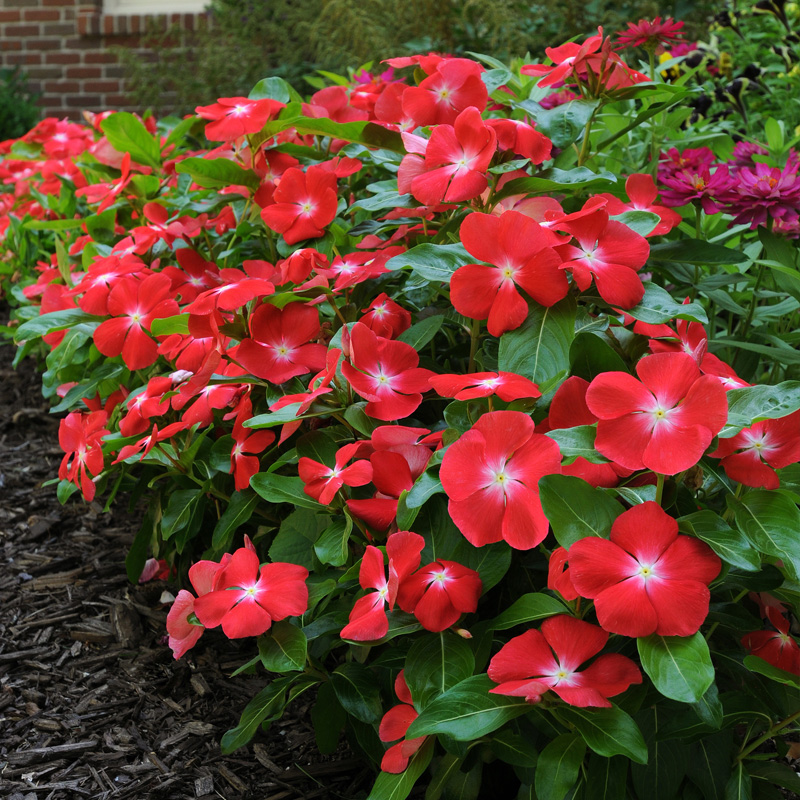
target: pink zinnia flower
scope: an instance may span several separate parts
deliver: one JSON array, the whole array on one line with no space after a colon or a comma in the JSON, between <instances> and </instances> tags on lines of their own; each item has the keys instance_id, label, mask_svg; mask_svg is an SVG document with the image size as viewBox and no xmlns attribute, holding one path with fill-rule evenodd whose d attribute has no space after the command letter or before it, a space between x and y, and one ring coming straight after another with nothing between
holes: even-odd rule
<instances>
[{"instance_id":1,"label":"pink zinnia flower","mask_svg":"<svg viewBox=\"0 0 800 800\"><path fill-rule=\"evenodd\" d=\"M663 19L659 16L651 20L641 19L636 23L629 22L627 30L618 34L619 49L638 47L655 50L679 41L684 23L680 21L676 22L671 16Z\"/></svg>"}]
</instances>

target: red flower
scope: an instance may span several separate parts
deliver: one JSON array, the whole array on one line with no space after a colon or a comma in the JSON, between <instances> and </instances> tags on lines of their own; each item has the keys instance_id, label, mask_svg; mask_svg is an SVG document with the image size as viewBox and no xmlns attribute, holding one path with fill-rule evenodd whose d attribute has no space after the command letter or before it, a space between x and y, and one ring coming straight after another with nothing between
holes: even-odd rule
<instances>
[{"instance_id":1,"label":"red flower","mask_svg":"<svg viewBox=\"0 0 800 800\"><path fill-rule=\"evenodd\" d=\"M188 617L194 613L194 605L196 598L189 591L181 589L178 594L168 612L166 624L168 635L168 645L172 651L175 659L181 658L188 650L192 648L203 634L205 629L203 626L190 623Z\"/></svg>"},{"instance_id":2,"label":"red flower","mask_svg":"<svg viewBox=\"0 0 800 800\"><path fill-rule=\"evenodd\" d=\"M363 486L372 480L372 465L364 459L358 460L349 466L345 466L363 445L360 441L341 447L337 452L333 468L307 457L300 457L298 464L298 472L305 485L304 492L323 505L329 505L338 491L344 485L351 486Z\"/></svg>"},{"instance_id":3,"label":"red flower","mask_svg":"<svg viewBox=\"0 0 800 800\"><path fill-rule=\"evenodd\" d=\"M403 611L414 614L425 629L434 632L440 632L453 625L463 613L471 613L476 610L482 587L480 577L476 571L455 562L440 559L429 564L419 570L400 584L397 601Z\"/></svg>"},{"instance_id":4,"label":"red flower","mask_svg":"<svg viewBox=\"0 0 800 800\"><path fill-rule=\"evenodd\" d=\"M429 388L428 382L433 373L429 370L418 367L419 357L415 350L408 344L379 337L362 323L355 323L350 333L350 362L342 363L342 373L358 394L368 400L365 410L369 416L386 421L397 420L408 416L416 410L422 399L421 393Z\"/></svg>"},{"instance_id":5,"label":"red flower","mask_svg":"<svg viewBox=\"0 0 800 800\"><path fill-rule=\"evenodd\" d=\"M473 107L469 107L456 118L454 125L440 125L434 129L429 141L404 133L404 141L411 154L404 157L398 173L398 186L401 193L410 192L417 200L425 205L435 205L441 202L457 202L477 198L488 186L486 171L496 148L496 135L493 129L484 124L479 111ZM424 152L424 160L419 154Z\"/></svg>"},{"instance_id":6,"label":"red flower","mask_svg":"<svg viewBox=\"0 0 800 800\"><path fill-rule=\"evenodd\" d=\"M365 311L365 315L359 320L379 336L390 339L394 339L411 326L411 313L389 298L386 293L380 293Z\"/></svg>"},{"instance_id":7,"label":"red flower","mask_svg":"<svg viewBox=\"0 0 800 800\"><path fill-rule=\"evenodd\" d=\"M234 475L236 491L242 491L249 487L250 480L259 470L260 463L256 454L260 453L273 443L276 437L275 433L270 430L253 431L243 426L244 422L252 417L252 405L249 397L245 397L240 404L233 427L232 436L234 443L231 453L231 471Z\"/></svg>"},{"instance_id":8,"label":"red flower","mask_svg":"<svg viewBox=\"0 0 800 800\"><path fill-rule=\"evenodd\" d=\"M800 461L800 410L786 417L761 421L730 438L720 439L717 449L709 455L715 458L719 458L726 473L731 479L750 487L762 487L768 489L777 489L781 483L775 471Z\"/></svg>"},{"instance_id":9,"label":"red flower","mask_svg":"<svg viewBox=\"0 0 800 800\"><path fill-rule=\"evenodd\" d=\"M486 121L487 125L495 130L499 149L509 151L527 158L534 164L539 164L551 158L552 141L546 136L535 130L533 123L504 118L502 119L490 119Z\"/></svg>"},{"instance_id":10,"label":"red flower","mask_svg":"<svg viewBox=\"0 0 800 800\"><path fill-rule=\"evenodd\" d=\"M258 377L266 379L275 384L281 384L293 377L324 368L326 349L323 345L308 343L320 333L319 313L316 308L299 303L291 303L282 309L265 302L250 316L250 328L251 338L243 339L236 349L234 358L247 370Z\"/></svg>"},{"instance_id":11,"label":"red flower","mask_svg":"<svg viewBox=\"0 0 800 800\"><path fill-rule=\"evenodd\" d=\"M362 588L377 590L358 599L349 615L349 623L341 631L341 638L357 641L372 641L383 638L388 633L388 621L385 611L387 604L390 611L394 608L400 586L419 565L421 552L424 546L424 538L413 532L403 531L388 536L386 547L389 564L389 578L385 575L383 554L376 546L367 546L359 571L359 581Z\"/></svg>"},{"instance_id":12,"label":"red flower","mask_svg":"<svg viewBox=\"0 0 800 800\"><path fill-rule=\"evenodd\" d=\"M514 411L498 411L483 415L474 426L449 447L444 456L440 471L440 479L449 499L450 516L467 539L476 547L505 539L514 549L529 549L540 543L548 533L548 522L540 504L538 482L546 474L561 473L560 452L557 444L546 436L534 433L534 423L525 413Z\"/></svg>"},{"instance_id":13,"label":"red flower","mask_svg":"<svg viewBox=\"0 0 800 800\"><path fill-rule=\"evenodd\" d=\"M570 601L575 599L579 596L572 583L570 576L570 572L567 566L568 556L567 550L562 547L557 547L551 554L548 563L548 576L547 585L548 589L558 592L565 600Z\"/></svg>"},{"instance_id":14,"label":"red flower","mask_svg":"<svg viewBox=\"0 0 800 800\"><path fill-rule=\"evenodd\" d=\"M461 401L496 395L502 400L506 402L524 398L537 398L542 396L538 386L528 379L514 373L506 372L483 372L464 375L436 375L430 379L430 384L441 397L450 397Z\"/></svg>"},{"instance_id":15,"label":"red flower","mask_svg":"<svg viewBox=\"0 0 800 800\"><path fill-rule=\"evenodd\" d=\"M695 465L727 420L727 401L724 388L718 379L712 376L702 376L693 357L683 353L662 353L645 357L638 362L636 369L640 382L627 373L617 372L603 373L593 380L586 394L587 407L599 418L595 447L603 455L629 469L636 470L646 468L658 473L674 475Z\"/></svg>"},{"instance_id":16,"label":"red flower","mask_svg":"<svg viewBox=\"0 0 800 800\"><path fill-rule=\"evenodd\" d=\"M309 570L295 564L274 562L260 567L258 556L247 548L239 548L232 556L229 562L216 578L214 590L197 598L195 602L195 614L205 627L212 628L221 624L224 634L230 638L238 638L261 635L271 627L272 622L305 613L308 603L308 589L305 583Z\"/></svg>"},{"instance_id":17,"label":"red flower","mask_svg":"<svg viewBox=\"0 0 800 800\"><path fill-rule=\"evenodd\" d=\"M790 628L788 620L774 607L767 607L764 612L769 621L776 629L775 631L764 630L747 633L741 640L742 645L749 653L762 659L773 666L796 675L800 675L800 646L790 634Z\"/></svg>"},{"instance_id":18,"label":"red flower","mask_svg":"<svg viewBox=\"0 0 800 800\"><path fill-rule=\"evenodd\" d=\"M520 326L528 314L528 305L517 289L518 285L538 303L545 306L551 306L566 296L569 288L567 280L560 268L561 259L551 245L558 243L558 237L528 217L515 211L506 211L500 217L476 212L468 215L462 224L460 234L463 244L471 255L491 265L468 264L456 270L450 280L451 301L458 312L473 319L488 319L488 330L495 337Z\"/></svg>"},{"instance_id":19,"label":"red flower","mask_svg":"<svg viewBox=\"0 0 800 800\"><path fill-rule=\"evenodd\" d=\"M628 176L625 186L629 200L628 204L607 192L596 196L606 199L606 209L610 215L617 215L632 210L640 210L655 213L660 217L660 221L651 232L645 236L649 237L667 234L680 223L682 218L678 212L664 206L655 204L658 192L652 175L644 173L639 173Z\"/></svg>"},{"instance_id":20,"label":"red flower","mask_svg":"<svg viewBox=\"0 0 800 800\"><path fill-rule=\"evenodd\" d=\"M119 425L121 434L126 437L142 433L150 427L149 420L155 416L161 416L167 413L170 407L170 400L163 395L172 389L172 379L168 376L158 376L151 379L143 389L138 394L129 396L126 401L128 412L120 421Z\"/></svg>"},{"instance_id":21,"label":"red flower","mask_svg":"<svg viewBox=\"0 0 800 800\"><path fill-rule=\"evenodd\" d=\"M172 316L179 313L178 303L170 295L171 280L164 274L153 274L141 281L128 277L122 277L108 295L108 311L114 318L104 322L95 330L94 341L99 351L104 355L110 357L121 355L125 364L130 370L141 369L154 363L158 356L158 345L147 332L154 319Z\"/></svg>"},{"instance_id":22,"label":"red flower","mask_svg":"<svg viewBox=\"0 0 800 800\"><path fill-rule=\"evenodd\" d=\"M644 296L644 288L637 272L646 263L649 253L649 245L647 240L622 223L610 219L607 211L593 197L581 211L558 220L554 223L554 227L569 233L577 240L577 246L573 244L560 245L556 249L563 262L561 269L570 270L578 287L583 291L589 288L593 277L599 293L604 300L613 306L627 309L636 305Z\"/></svg>"},{"instance_id":23,"label":"red flower","mask_svg":"<svg viewBox=\"0 0 800 800\"><path fill-rule=\"evenodd\" d=\"M603 654L586 669L578 672L580 665L601 651L609 637L607 632L593 625L566 615L558 615L545 619L540 630L532 630L513 638L492 658L488 670L489 677L499 685L490 693L524 697L530 703L538 703L543 694L550 689L568 704L579 707L612 707L608 699L627 690L631 684L642 683L641 673L632 660L619 654Z\"/></svg>"},{"instance_id":24,"label":"red flower","mask_svg":"<svg viewBox=\"0 0 800 800\"><path fill-rule=\"evenodd\" d=\"M419 749L427 737L423 736L408 740L404 738L407 730L418 715L413 705L413 701L402 670L398 674L394 686L397 697L402 703L393 707L382 717L379 728L379 737L382 742L390 742L403 739L386 751L381 762L381 771L396 774L402 773L407 767L410 759Z\"/></svg>"},{"instance_id":25,"label":"red flower","mask_svg":"<svg viewBox=\"0 0 800 800\"><path fill-rule=\"evenodd\" d=\"M593 599L599 623L607 631L633 637L643 637L654 633L663 636L689 636L695 634L707 616L710 596L708 585L720 571L721 561L704 542L678 533L678 523L655 503L649 500L626 511L613 522L609 540L592 536L576 541L569 549L570 578L580 596Z\"/></svg>"},{"instance_id":26,"label":"red flower","mask_svg":"<svg viewBox=\"0 0 800 800\"><path fill-rule=\"evenodd\" d=\"M323 236L325 227L335 218L338 203L335 174L321 166L314 165L304 171L298 168L289 168L283 174L273 196L274 203L262 209L261 216L267 227L283 235L287 244L291 245L303 240Z\"/></svg>"},{"instance_id":27,"label":"red flower","mask_svg":"<svg viewBox=\"0 0 800 800\"><path fill-rule=\"evenodd\" d=\"M642 18L636 23L629 22L626 30L618 35L619 49L623 49L642 46L648 49L653 49L678 42L682 35L681 31L684 24L681 20L676 22L671 16L663 19L659 16L650 21Z\"/></svg>"},{"instance_id":28,"label":"red flower","mask_svg":"<svg viewBox=\"0 0 800 800\"><path fill-rule=\"evenodd\" d=\"M488 91L481 77L483 69L477 62L461 58L453 58L440 61L435 70L417 86L407 87L402 95L402 108L404 113L413 119L417 126L452 124L460 113L469 107L475 107L479 113L485 108L488 98Z\"/></svg>"},{"instance_id":29,"label":"red flower","mask_svg":"<svg viewBox=\"0 0 800 800\"><path fill-rule=\"evenodd\" d=\"M95 497L96 487L92 479L103 471L104 459L102 448L102 438L110 432L104 428L108 418L106 411L95 411L88 414L73 412L61 420L59 428L59 445L65 453L59 469L59 479L70 481L80 488L85 499L90 502Z\"/></svg>"},{"instance_id":30,"label":"red flower","mask_svg":"<svg viewBox=\"0 0 800 800\"><path fill-rule=\"evenodd\" d=\"M195 110L200 117L211 121L205 128L206 137L213 141L232 141L242 136L258 132L263 128L267 121L285 107L283 103L269 99L253 100L242 97L218 98L217 103L207 106L198 106Z\"/></svg>"}]
</instances>

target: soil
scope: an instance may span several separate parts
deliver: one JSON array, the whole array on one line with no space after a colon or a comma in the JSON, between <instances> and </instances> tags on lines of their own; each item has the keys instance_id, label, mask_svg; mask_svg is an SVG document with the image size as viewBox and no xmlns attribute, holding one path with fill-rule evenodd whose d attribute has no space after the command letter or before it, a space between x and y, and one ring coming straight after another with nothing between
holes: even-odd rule
<instances>
[{"instance_id":1,"label":"soil","mask_svg":"<svg viewBox=\"0 0 800 800\"><path fill-rule=\"evenodd\" d=\"M162 582L130 585L123 560L139 521L119 503L110 514L77 498L61 507L53 487L40 485L56 475L62 454L57 441L58 420L49 414L32 361L12 370L13 347L0 339L0 631L0 797L10 800L137 799L143 798L176 799L272 800L352 798L366 795L374 776L343 744L332 757L319 755L309 717L310 701L305 694L282 721L275 723L249 746L223 757L218 739L237 722L246 703L267 683L264 675L227 677L256 653L252 640L234 644L211 631L185 657L176 662L165 642L165 621L170 599L164 593L178 590Z\"/></svg>"}]
</instances>

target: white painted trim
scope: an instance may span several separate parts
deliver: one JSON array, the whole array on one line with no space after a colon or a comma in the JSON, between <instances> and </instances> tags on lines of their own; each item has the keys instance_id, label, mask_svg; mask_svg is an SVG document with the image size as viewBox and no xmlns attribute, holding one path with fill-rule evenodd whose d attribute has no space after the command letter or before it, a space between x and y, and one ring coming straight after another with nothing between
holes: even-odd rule
<instances>
[{"instance_id":1,"label":"white painted trim","mask_svg":"<svg viewBox=\"0 0 800 800\"><path fill-rule=\"evenodd\" d=\"M209 4L209 0L163 0L159 2L155 0L103 0L103 13L111 15L135 15L139 14L168 15L178 13L202 13Z\"/></svg>"}]
</instances>

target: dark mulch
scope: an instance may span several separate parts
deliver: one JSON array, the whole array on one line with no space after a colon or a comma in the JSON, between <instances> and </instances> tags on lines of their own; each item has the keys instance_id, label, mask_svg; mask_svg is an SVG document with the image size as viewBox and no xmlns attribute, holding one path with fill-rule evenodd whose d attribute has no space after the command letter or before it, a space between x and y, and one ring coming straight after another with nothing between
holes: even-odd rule
<instances>
[{"instance_id":1,"label":"dark mulch","mask_svg":"<svg viewBox=\"0 0 800 800\"><path fill-rule=\"evenodd\" d=\"M266 682L264 675L227 677L254 654L253 642L231 643L212 631L185 657L176 663L164 641L167 604L161 601L166 583L133 586L127 581L123 559L139 521L119 507L111 514L77 500L61 507L52 488L40 484L56 475L61 455L57 440L58 422L49 415L32 362L25 362L17 373L10 367L12 347L0 341L0 701L0 797L16 800L163 798L209 798L276 800L361 797L373 778L343 745L331 758L319 756L309 720L307 695L253 744L226 757L220 754L219 739L235 723L247 702Z\"/></svg>"}]
</instances>

